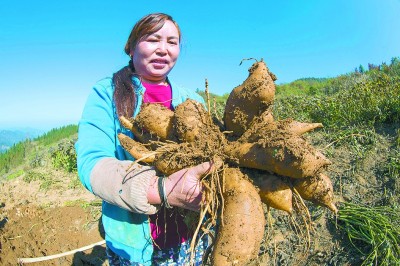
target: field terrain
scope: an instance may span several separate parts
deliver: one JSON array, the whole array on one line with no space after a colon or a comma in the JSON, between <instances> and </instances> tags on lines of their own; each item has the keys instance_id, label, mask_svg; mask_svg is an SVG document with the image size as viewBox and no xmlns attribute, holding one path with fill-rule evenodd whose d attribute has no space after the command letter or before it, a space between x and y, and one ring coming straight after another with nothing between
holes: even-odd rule
<instances>
[{"instance_id":1,"label":"field terrain","mask_svg":"<svg viewBox=\"0 0 400 266\"><path fill-rule=\"evenodd\" d=\"M333 183L336 204L339 210L337 216L327 209L305 201L310 213L311 222L306 221L296 212L291 216L284 212L264 206L265 216L267 220L265 236L257 260L250 265L362 265L400 265L400 129L400 61L395 57L391 63L378 66L371 65L368 71L358 71L332 78L320 79L302 79L288 84L278 85L273 113L277 119L293 118L299 121L323 123L324 127L306 134L305 138L332 162L326 170ZM16 265L18 258L32 258L63 253L102 241L104 236L100 217L101 201L83 188L79 181L76 170L76 155L73 146L77 138L77 125L69 125L49 132L32 140L27 140L14 145L6 152L0 155L0 265ZM47 261L35 263L31 265L107 265L104 244ZM217 112L221 112L227 96L213 95Z\"/></svg>"}]
</instances>

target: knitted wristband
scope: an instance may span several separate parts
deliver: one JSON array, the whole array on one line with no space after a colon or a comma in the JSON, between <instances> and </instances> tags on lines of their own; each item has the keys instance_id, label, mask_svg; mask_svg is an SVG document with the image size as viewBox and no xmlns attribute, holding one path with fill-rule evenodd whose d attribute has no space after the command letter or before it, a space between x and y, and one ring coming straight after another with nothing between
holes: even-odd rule
<instances>
[{"instance_id":1,"label":"knitted wristband","mask_svg":"<svg viewBox=\"0 0 400 266\"><path fill-rule=\"evenodd\" d=\"M165 205L166 208L171 208L173 207L169 204L165 190L165 177L160 176L158 180L158 190L161 201L161 205Z\"/></svg>"}]
</instances>

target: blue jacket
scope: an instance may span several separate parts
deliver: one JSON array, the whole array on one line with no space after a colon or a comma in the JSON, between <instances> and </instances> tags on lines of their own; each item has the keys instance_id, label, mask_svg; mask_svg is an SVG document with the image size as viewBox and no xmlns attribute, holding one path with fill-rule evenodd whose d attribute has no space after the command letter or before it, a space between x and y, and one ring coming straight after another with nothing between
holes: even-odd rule
<instances>
[{"instance_id":1,"label":"blue jacket","mask_svg":"<svg viewBox=\"0 0 400 266\"><path fill-rule=\"evenodd\" d=\"M111 78L107 78L98 82L94 87L86 102L79 125L78 140L75 146L76 148L78 160L78 173L81 181L88 190L93 193L91 186L90 179L91 171L100 159L112 157L121 160L133 160L132 156L127 153L121 146L116 135L121 132L133 138L132 133L121 126L118 119L115 106L113 100L113 95L114 89ZM119 207L103 201L102 212L102 217L107 245L116 253L121 256L146 265L150 265L153 251L153 247L150 230L150 224L147 215L130 212ZM189 98L204 103L203 98L194 92L185 89L170 82L172 89L172 106L175 107ZM143 96L145 89L140 83L138 79L134 77L131 81L139 85L135 92L137 101L137 107L134 111L134 117L138 114L143 100Z\"/></svg>"}]
</instances>

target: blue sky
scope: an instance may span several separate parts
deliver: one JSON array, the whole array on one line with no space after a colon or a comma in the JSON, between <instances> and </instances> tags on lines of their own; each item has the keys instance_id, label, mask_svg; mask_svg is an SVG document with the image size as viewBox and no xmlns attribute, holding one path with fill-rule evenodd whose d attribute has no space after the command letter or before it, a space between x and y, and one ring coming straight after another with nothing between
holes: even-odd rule
<instances>
[{"instance_id":1,"label":"blue sky","mask_svg":"<svg viewBox=\"0 0 400 266\"><path fill-rule=\"evenodd\" d=\"M0 10L0 129L25 126L47 129L78 122L86 99L96 81L108 76L127 64L128 58L123 51L126 40L135 22L143 16L152 12L168 12L180 25L183 35L181 55L175 68L170 74L174 81L189 88L204 89L204 80L208 79L211 92L221 95L229 92L246 79L251 61L238 65L243 58L263 58L272 72L278 77L277 83L286 83L304 77L332 77L350 72L361 64L366 67L368 63L380 64L400 55L400 0L336 0L270 1L266 0L228 1L187 1L182 0L160 1L103 1L99 0L69 1L33 1L3 0Z\"/></svg>"}]
</instances>

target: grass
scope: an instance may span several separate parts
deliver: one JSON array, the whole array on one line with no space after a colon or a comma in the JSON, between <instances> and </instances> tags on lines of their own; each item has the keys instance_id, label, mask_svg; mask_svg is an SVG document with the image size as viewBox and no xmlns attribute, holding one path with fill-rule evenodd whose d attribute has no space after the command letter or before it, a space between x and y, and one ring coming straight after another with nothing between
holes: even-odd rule
<instances>
[{"instance_id":1,"label":"grass","mask_svg":"<svg viewBox=\"0 0 400 266\"><path fill-rule=\"evenodd\" d=\"M363 125L359 126L352 126L342 130L329 130L324 132L324 139L329 143L323 148L327 155L333 150L337 148L342 146L347 148L349 152L353 153L353 160L359 164L375 149L379 141L381 136L375 132L374 128L369 128Z\"/></svg>"},{"instance_id":2,"label":"grass","mask_svg":"<svg viewBox=\"0 0 400 266\"><path fill-rule=\"evenodd\" d=\"M53 187L61 182L62 181L54 179L50 174L46 173L42 173L37 171L31 170L29 170L23 178L23 182L24 181L28 183L35 181L40 181L40 189L47 191L48 190L52 188L55 188Z\"/></svg>"},{"instance_id":3,"label":"grass","mask_svg":"<svg viewBox=\"0 0 400 266\"><path fill-rule=\"evenodd\" d=\"M22 175L24 175L25 171L24 173L24 170L20 169L21 170L18 170L15 172L11 174L6 177L7 180L11 180L16 178Z\"/></svg>"},{"instance_id":4,"label":"grass","mask_svg":"<svg viewBox=\"0 0 400 266\"><path fill-rule=\"evenodd\" d=\"M388 175L394 179L400 178L400 151L398 150L397 150L394 155L390 157L388 165Z\"/></svg>"},{"instance_id":5,"label":"grass","mask_svg":"<svg viewBox=\"0 0 400 266\"><path fill-rule=\"evenodd\" d=\"M277 98L274 107L274 116L279 119L282 119L290 117L302 121L319 122L323 123L325 127L331 130L340 130L352 126L364 125L370 127L386 123L395 123L400 121L400 77L396 76L390 76L383 72L375 72L363 76L363 80L355 74L337 78L336 89L328 89L336 93L328 93L324 95L302 95L296 93L283 97Z\"/></svg>"},{"instance_id":6,"label":"grass","mask_svg":"<svg viewBox=\"0 0 400 266\"><path fill-rule=\"evenodd\" d=\"M360 203L344 203L339 210L339 224L341 229L345 231L354 247L359 253L364 265L400 265L400 228L399 191L400 153L398 149L400 145L400 132L399 128L394 134L382 135L378 129L388 125L396 127L400 119L400 61L396 60L390 67L384 68L380 71L372 70L365 73L352 73L340 76L334 79L318 80L300 80L286 86L279 86L273 112L276 119L292 118L298 121L315 122L322 122L323 148L325 154L336 154L335 150L339 148L351 154L350 161L341 166L349 170L338 169L340 177L355 180L354 175L362 174L363 168L362 162L375 154L382 140L386 140L388 145L384 155L376 161L384 158L385 162L379 161L380 169L374 168L369 169L377 179L376 189L381 186L382 191L375 194L375 201L386 206L367 206ZM366 249L360 248L366 245ZM314 90L311 94L310 88Z\"/></svg>"},{"instance_id":7,"label":"grass","mask_svg":"<svg viewBox=\"0 0 400 266\"><path fill-rule=\"evenodd\" d=\"M90 202L80 199L76 200L66 201L64 205L68 207L79 206L85 209L92 207L101 207L102 203L102 202L99 198L99 200L90 201Z\"/></svg>"},{"instance_id":8,"label":"grass","mask_svg":"<svg viewBox=\"0 0 400 266\"><path fill-rule=\"evenodd\" d=\"M76 189L82 187L83 187L83 186L78 176L79 175L75 175L70 181L68 185L68 188L71 189Z\"/></svg>"},{"instance_id":9,"label":"grass","mask_svg":"<svg viewBox=\"0 0 400 266\"><path fill-rule=\"evenodd\" d=\"M399 193L400 185L400 150L397 148L390 152L386 161L381 163L379 167L379 172L385 191L384 196L385 196L383 200L388 204L393 205L400 205L400 197Z\"/></svg>"},{"instance_id":10,"label":"grass","mask_svg":"<svg viewBox=\"0 0 400 266\"><path fill-rule=\"evenodd\" d=\"M387 206L377 206L379 207L364 206L360 204L345 203L340 208L338 217L339 225L346 232L349 239L355 249L365 257L363 261L362 265L400 265L400 209ZM366 245L367 252L358 247Z\"/></svg>"}]
</instances>

